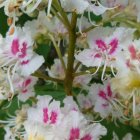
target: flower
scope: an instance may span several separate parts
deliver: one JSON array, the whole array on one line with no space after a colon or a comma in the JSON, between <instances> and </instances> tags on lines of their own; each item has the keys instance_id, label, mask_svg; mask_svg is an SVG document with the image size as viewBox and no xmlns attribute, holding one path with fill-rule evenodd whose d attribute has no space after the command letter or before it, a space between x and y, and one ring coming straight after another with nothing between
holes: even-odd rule
<instances>
[{"instance_id":1,"label":"flower","mask_svg":"<svg viewBox=\"0 0 140 140\"><path fill-rule=\"evenodd\" d=\"M46 125L51 125L49 126L59 124L59 122L62 116L61 113L60 107L60 103L59 101L55 101L55 100L52 102L51 103L52 97L45 95L47 96L41 96L43 97L39 96L37 97L38 99L37 107L33 107L28 110L28 120L33 122L35 123L39 123L45 126ZM33 116L36 116L34 119Z\"/></svg>"},{"instance_id":2,"label":"flower","mask_svg":"<svg viewBox=\"0 0 140 140\"><path fill-rule=\"evenodd\" d=\"M0 53L1 63L0 61L1 66L9 66L9 72L11 69L11 67L24 76L28 76L33 73L44 63L44 59L43 56L40 56L34 52L32 47L33 45L33 41L30 35L30 32L25 32L20 28L17 27L13 35L7 35L3 43L0 48Z\"/></svg>"},{"instance_id":3,"label":"flower","mask_svg":"<svg viewBox=\"0 0 140 140\"><path fill-rule=\"evenodd\" d=\"M24 128L23 130L23 125L27 117L27 110L29 106L27 105L23 105L21 109L20 110L16 110L15 114L17 115L14 116L9 114L8 117L8 119L6 120L0 120L0 123L5 125L4 127L6 132L5 137L4 135L5 140L16 140L16 138L21 138Z\"/></svg>"},{"instance_id":4,"label":"flower","mask_svg":"<svg viewBox=\"0 0 140 140\"><path fill-rule=\"evenodd\" d=\"M85 8L88 8L89 4L87 0L60 0L61 4L65 11L69 12L74 11L75 11L80 14L85 13L83 12L87 9Z\"/></svg>"},{"instance_id":5,"label":"flower","mask_svg":"<svg viewBox=\"0 0 140 140\"><path fill-rule=\"evenodd\" d=\"M50 77L61 79L64 79L65 78L65 74L64 69L60 60L61 59L54 59L54 63L49 70L48 68L47 71ZM66 62L66 59L65 56L63 60Z\"/></svg>"},{"instance_id":6,"label":"flower","mask_svg":"<svg viewBox=\"0 0 140 140\"><path fill-rule=\"evenodd\" d=\"M77 96L77 100L81 109L88 109L92 108L94 103L93 102L91 96L90 98L90 94L89 93L86 97L84 94L80 94Z\"/></svg>"},{"instance_id":7,"label":"flower","mask_svg":"<svg viewBox=\"0 0 140 140\"><path fill-rule=\"evenodd\" d=\"M122 139L123 140L132 140L132 134L131 133L127 133ZM115 132L113 132L113 139L111 140L119 140L119 138Z\"/></svg>"},{"instance_id":8,"label":"flower","mask_svg":"<svg viewBox=\"0 0 140 140\"><path fill-rule=\"evenodd\" d=\"M87 86L91 80L92 78L92 76L90 75L80 75L82 76L77 76L74 78L73 85L78 87L82 87L86 89L87 88L89 87Z\"/></svg>"},{"instance_id":9,"label":"flower","mask_svg":"<svg viewBox=\"0 0 140 140\"><path fill-rule=\"evenodd\" d=\"M36 83L38 79L38 78L30 76L28 77L20 77L16 76L18 77L14 78L13 85L15 89L15 92L18 93L18 98L19 100L24 102L31 97L35 96L34 87L34 86Z\"/></svg>"},{"instance_id":10,"label":"flower","mask_svg":"<svg viewBox=\"0 0 140 140\"><path fill-rule=\"evenodd\" d=\"M119 118L124 117L122 112L123 110L122 105L117 99L117 98L116 94L112 91L111 86L109 81L107 80L108 81L104 81L103 85L99 84L94 84L90 87L89 94L91 94L93 98L92 100L96 101L94 103L94 111L100 113L100 116L103 118L105 118L109 116L110 115L114 118Z\"/></svg>"},{"instance_id":11,"label":"flower","mask_svg":"<svg viewBox=\"0 0 140 140\"><path fill-rule=\"evenodd\" d=\"M4 128L6 132L6 134L4 136L4 140L16 140L16 136L12 131L10 128L10 127L7 126L5 127Z\"/></svg>"},{"instance_id":12,"label":"flower","mask_svg":"<svg viewBox=\"0 0 140 140\"><path fill-rule=\"evenodd\" d=\"M103 79L104 73L106 69L107 66L111 67L112 72L114 75L113 67L116 67L116 64L118 60L117 58L120 54L125 46L125 45L129 44L130 41L132 41L132 37L134 30L132 29L118 28L114 31L110 28L96 28L96 29L90 32L89 33L87 39L89 45L89 49L85 49L74 57L84 65L88 67L92 67L96 66L97 67L97 71L96 69L95 74L102 65L104 66L102 74L102 81ZM98 31L98 35L97 33Z\"/></svg>"},{"instance_id":13,"label":"flower","mask_svg":"<svg viewBox=\"0 0 140 140\"><path fill-rule=\"evenodd\" d=\"M61 4L65 11L70 12L74 11L79 14L83 14L85 11L92 12L96 15L100 15L104 13L105 11L110 9L111 8L107 8L102 5L101 4L98 0L61 0L61 2L60 0Z\"/></svg>"},{"instance_id":14,"label":"flower","mask_svg":"<svg viewBox=\"0 0 140 140\"><path fill-rule=\"evenodd\" d=\"M72 140L78 140L76 139L85 140L93 140L93 139L97 140L102 136L104 136L107 132L105 127L98 123L92 124L90 124L80 112L76 109L77 107L76 103L73 101L72 97L67 97L64 101L64 107L60 108L60 102L54 100L53 101L51 96L50 96L44 95L46 96L38 96L38 101L36 106L29 109L28 112L27 116L27 120L24 124L25 130L25 139L32 140L39 140L37 139L44 140L48 140L46 139L53 140L67 140L65 139ZM34 128L34 129L31 128L35 127ZM32 117L35 116L37 117Z\"/></svg>"},{"instance_id":15,"label":"flower","mask_svg":"<svg viewBox=\"0 0 140 140\"><path fill-rule=\"evenodd\" d=\"M29 32L30 30L31 36L34 40L35 38L36 40L36 38L39 34L43 34L43 35L45 34L46 35L48 31L48 28L49 30L50 26L52 26L51 24L51 20L46 16L46 12L44 11L40 11L38 16L37 19L35 19L31 21L27 21L24 25L24 30L25 32Z\"/></svg>"}]
</instances>

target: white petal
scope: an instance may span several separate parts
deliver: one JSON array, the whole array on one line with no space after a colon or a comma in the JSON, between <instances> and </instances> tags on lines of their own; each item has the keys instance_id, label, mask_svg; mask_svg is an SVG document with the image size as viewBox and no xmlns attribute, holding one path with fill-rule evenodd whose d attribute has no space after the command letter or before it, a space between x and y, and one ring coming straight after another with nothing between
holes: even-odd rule
<instances>
[{"instance_id":1,"label":"white petal","mask_svg":"<svg viewBox=\"0 0 140 140\"><path fill-rule=\"evenodd\" d=\"M22 65L21 66L21 75L26 76L28 76L35 72L44 62L45 61L43 57L44 56L40 56L36 54L37 55L34 55L31 59L28 64Z\"/></svg>"}]
</instances>

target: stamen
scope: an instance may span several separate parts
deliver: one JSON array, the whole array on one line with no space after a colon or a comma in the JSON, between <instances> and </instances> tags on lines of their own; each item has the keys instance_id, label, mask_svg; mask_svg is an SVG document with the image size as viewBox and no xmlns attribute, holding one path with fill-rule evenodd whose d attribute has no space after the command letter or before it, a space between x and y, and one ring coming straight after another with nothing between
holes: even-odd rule
<instances>
[{"instance_id":1,"label":"stamen","mask_svg":"<svg viewBox=\"0 0 140 140\"><path fill-rule=\"evenodd\" d=\"M92 25L98 27L96 26L100 26L98 25L94 22L92 21L90 11L88 9L88 17L89 21Z\"/></svg>"},{"instance_id":2,"label":"stamen","mask_svg":"<svg viewBox=\"0 0 140 140\"><path fill-rule=\"evenodd\" d=\"M12 94L14 93L14 90L12 82L10 75L10 71L13 66L13 64L10 66L9 67L7 72L7 76L9 83Z\"/></svg>"},{"instance_id":3,"label":"stamen","mask_svg":"<svg viewBox=\"0 0 140 140\"><path fill-rule=\"evenodd\" d=\"M51 8L52 0L48 0L48 5L47 14L49 18L50 16L50 12Z\"/></svg>"},{"instance_id":4,"label":"stamen","mask_svg":"<svg viewBox=\"0 0 140 140\"><path fill-rule=\"evenodd\" d=\"M101 66L102 62L101 60L96 70L92 75L91 73L92 76L96 74L99 70Z\"/></svg>"},{"instance_id":5,"label":"stamen","mask_svg":"<svg viewBox=\"0 0 140 140\"><path fill-rule=\"evenodd\" d=\"M135 94L133 94L133 117L135 117L136 111L136 103Z\"/></svg>"},{"instance_id":6,"label":"stamen","mask_svg":"<svg viewBox=\"0 0 140 140\"><path fill-rule=\"evenodd\" d=\"M26 3L22 5L22 9L23 9L29 5L33 0L28 0L27 3Z\"/></svg>"},{"instance_id":7,"label":"stamen","mask_svg":"<svg viewBox=\"0 0 140 140\"><path fill-rule=\"evenodd\" d=\"M103 81L107 78L104 78L105 73L107 65L107 60L105 60L105 61L102 73L101 78L102 82Z\"/></svg>"},{"instance_id":8,"label":"stamen","mask_svg":"<svg viewBox=\"0 0 140 140\"><path fill-rule=\"evenodd\" d=\"M30 10L26 11L25 12L29 14L33 12L38 6L42 0L37 0L37 2L35 4Z\"/></svg>"},{"instance_id":9,"label":"stamen","mask_svg":"<svg viewBox=\"0 0 140 140\"><path fill-rule=\"evenodd\" d=\"M82 36L83 33L82 32L82 24L83 14L82 14L79 21L79 27L78 25L79 31L79 32Z\"/></svg>"},{"instance_id":10,"label":"stamen","mask_svg":"<svg viewBox=\"0 0 140 140\"><path fill-rule=\"evenodd\" d=\"M116 74L115 74L113 65L111 65L111 71L114 77L116 77Z\"/></svg>"}]
</instances>

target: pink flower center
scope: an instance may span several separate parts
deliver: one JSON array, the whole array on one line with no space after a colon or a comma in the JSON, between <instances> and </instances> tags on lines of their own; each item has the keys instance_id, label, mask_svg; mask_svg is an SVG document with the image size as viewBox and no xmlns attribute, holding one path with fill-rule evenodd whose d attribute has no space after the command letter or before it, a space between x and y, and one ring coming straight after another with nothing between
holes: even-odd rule
<instances>
[{"instance_id":1,"label":"pink flower center","mask_svg":"<svg viewBox=\"0 0 140 140\"><path fill-rule=\"evenodd\" d=\"M110 85L108 85L107 88L107 95L110 97L112 97L112 91Z\"/></svg>"},{"instance_id":2,"label":"pink flower center","mask_svg":"<svg viewBox=\"0 0 140 140\"><path fill-rule=\"evenodd\" d=\"M107 98L106 93L102 90L100 90L98 94L99 96L100 97L105 100L107 100Z\"/></svg>"},{"instance_id":3,"label":"pink flower center","mask_svg":"<svg viewBox=\"0 0 140 140\"><path fill-rule=\"evenodd\" d=\"M79 139L80 133L80 129L78 128L72 128L70 131L70 136L69 140L74 140Z\"/></svg>"},{"instance_id":4,"label":"pink flower center","mask_svg":"<svg viewBox=\"0 0 140 140\"><path fill-rule=\"evenodd\" d=\"M116 50L118 46L118 40L115 38L114 40L113 38L109 44L107 44L102 40L100 39L95 41L97 46L98 46L98 47L102 52L107 51L109 55L113 54Z\"/></svg>"},{"instance_id":5,"label":"pink flower center","mask_svg":"<svg viewBox=\"0 0 140 140\"><path fill-rule=\"evenodd\" d=\"M51 119L51 124L55 124L56 123L58 114L56 112L52 111L51 114L50 121Z\"/></svg>"},{"instance_id":6,"label":"pink flower center","mask_svg":"<svg viewBox=\"0 0 140 140\"><path fill-rule=\"evenodd\" d=\"M26 42L23 42L21 48L20 47L19 40L18 39L14 39L12 43L11 50L12 54L15 55L18 53L21 53L19 54L18 55L19 58L24 58L26 56L27 44Z\"/></svg>"},{"instance_id":7,"label":"pink flower center","mask_svg":"<svg viewBox=\"0 0 140 140\"><path fill-rule=\"evenodd\" d=\"M43 111L43 122L46 123L47 123L49 118L48 113L48 108L44 108Z\"/></svg>"},{"instance_id":8,"label":"pink flower center","mask_svg":"<svg viewBox=\"0 0 140 140\"><path fill-rule=\"evenodd\" d=\"M26 88L30 83L31 85L31 79L30 78L28 79L23 83Z\"/></svg>"},{"instance_id":9,"label":"pink flower center","mask_svg":"<svg viewBox=\"0 0 140 140\"><path fill-rule=\"evenodd\" d=\"M106 90L106 92L102 90L100 90L98 94L99 96L100 97L105 100L108 100L108 97L111 98L113 94L111 89L110 85L107 85Z\"/></svg>"}]
</instances>

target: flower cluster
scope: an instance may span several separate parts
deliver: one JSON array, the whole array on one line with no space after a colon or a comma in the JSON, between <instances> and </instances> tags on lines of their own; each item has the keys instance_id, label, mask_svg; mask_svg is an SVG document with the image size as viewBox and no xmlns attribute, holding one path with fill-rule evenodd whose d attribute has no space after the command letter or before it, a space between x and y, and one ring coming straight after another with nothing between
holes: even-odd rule
<instances>
[{"instance_id":1,"label":"flower cluster","mask_svg":"<svg viewBox=\"0 0 140 140\"><path fill-rule=\"evenodd\" d=\"M111 121L117 125L119 123L131 125L138 128L140 124L140 22L140 0L0 0L0 6L7 17L7 23L8 31L3 35L0 34L0 107L8 110L13 102L16 104L16 115L9 115L9 113L5 112L8 116L7 120L0 118L2 125L6 132L4 139L9 140L23 139L26 140L97 140L107 134L107 129L101 125L102 121ZM132 135L129 133L124 136L123 140L132 139ZM119 136L113 131L113 140L118 140ZM20 23L25 14L27 18L22 24ZM61 92L63 93L62 97L58 94ZM23 106L20 108L20 103Z\"/></svg>"}]
</instances>

